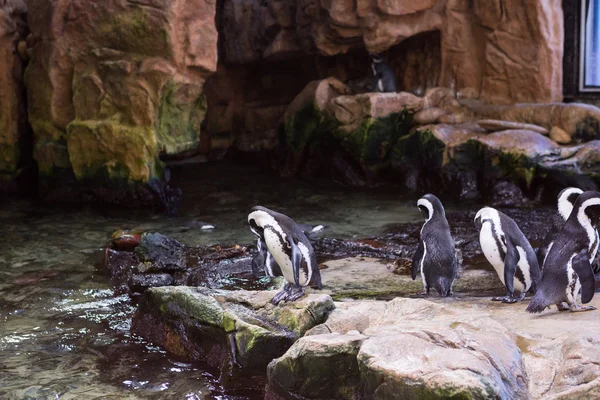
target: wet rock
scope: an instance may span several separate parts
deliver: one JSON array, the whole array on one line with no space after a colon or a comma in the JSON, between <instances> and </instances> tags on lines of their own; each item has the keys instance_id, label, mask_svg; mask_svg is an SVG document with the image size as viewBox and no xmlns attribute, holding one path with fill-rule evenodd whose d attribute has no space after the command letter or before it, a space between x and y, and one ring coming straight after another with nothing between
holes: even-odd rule
<instances>
[{"instance_id":1,"label":"wet rock","mask_svg":"<svg viewBox=\"0 0 600 400\"><path fill-rule=\"evenodd\" d=\"M491 193L492 205L495 207L518 207L524 203L524 197L523 193L519 187L514 184L506 181L502 181L495 184L492 189Z\"/></svg>"},{"instance_id":2,"label":"wet rock","mask_svg":"<svg viewBox=\"0 0 600 400\"><path fill-rule=\"evenodd\" d=\"M299 338L308 330L326 320L327 316L335 307L330 297L324 294L309 294L295 302L275 306L270 303L275 291L231 291L184 287L149 288L145 293L133 318L132 330L149 341L162 346L175 355L193 361L199 361L219 370L221 374L221 381L226 385L236 385L239 377L264 376L268 364L272 359L280 356Z\"/></svg>"},{"instance_id":3,"label":"wet rock","mask_svg":"<svg viewBox=\"0 0 600 400\"><path fill-rule=\"evenodd\" d=\"M185 249L183 245L177 241L161 234L157 233L144 233L141 237L140 245L136 247L135 252L139 257L141 262L148 265L147 272L171 272L180 271L186 268L186 258Z\"/></svg>"},{"instance_id":4,"label":"wet rock","mask_svg":"<svg viewBox=\"0 0 600 400\"><path fill-rule=\"evenodd\" d=\"M131 251L140 244L142 235L143 232L137 230L125 229L119 229L112 234L112 246L115 250L124 251Z\"/></svg>"},{"instance_id":5,"label":"wet rock","mask_svg":"<svg viewBox=\"0 0 600 400\"><path fill-rule=\"evenodd\" d=\"M482 128L492 132L505 130L509 129L526 130L537 132L544 135L549 135L548 129L537 125L515 122L499 120L493 120L489 119L487 120L480 120L476 122Z\"/></svg>"},{"instance_id":6,"label":"wet rock","mask_svg":"<svg viewBox=\"0 0 600 400\"><path fill-rule=\"evenodd\" d=\"M117 292L134 294L143 292L149 287L168 285L189 285L213 287L221 287L229 283L229 276L249 277L251 269L251 258L247 248L242 246L236 245L230 247L212 246L187 246L173 239L157 233L144 233L141 237L140 244L133 250L118 250L114 246L110 246L105 249L104 265L108 272L109 277ZM256 288L265 288L260 283Z\"/></svg>"},{"instance_id":7,"label":"wet rock","mask_svg":"<svg viewBox=\"0 0 600 400\"><path fill-rule=\"evenodd\" d=\"M323 399L332 397L341 399L364 398L444 398L449 397L472 398L529 398L526 371L521 353L510 330L486 315L464 315L450 307L423 300L397 298L389 302L359 302L341 303L339 309L334 310L325 324L316 327L298 341L281 357L270 364L268 374L270 392L282 399L305 398ZM350 375L349 379L339 380L339 373L346 369ZM334 362L335 368L324 368L326 361Z\"/></svg>"}]
</instances>

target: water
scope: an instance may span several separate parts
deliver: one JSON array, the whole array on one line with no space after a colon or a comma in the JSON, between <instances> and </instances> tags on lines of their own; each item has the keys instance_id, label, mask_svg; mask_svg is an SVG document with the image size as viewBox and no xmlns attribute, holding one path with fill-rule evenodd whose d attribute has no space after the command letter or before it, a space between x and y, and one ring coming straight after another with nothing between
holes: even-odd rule
<instances>
[{"instance_id":1,"label":"water","mask_svg":"<svg viewBox=\"0 0 600 400\"><path fill-rule=\"evenodd\" d=\"M242 165L187 165L184 171L175 172L175 184L183 189L185 195L178 218L121 210L66 210L23 199L0 199L0 226L2 233L0 244L0 398L5 399L246 399L260 398L260 393L250 390L244 393L223 392L216 378L200 366L184 363L169 356L160 349L129 333L131 317L135 308L127 296L115 296L101 266L102 250L114 229L128 227L160 232L188 244L218 244L249 243L254 239L245 223L249 208L258 204L286 213L299 222L313 225L322 224L332 227L326 234L337 237L368 237L384 232L386 224L417 221L420 217L414 199L380 191L352 191L327 183L311 184L289 179L280 179L270 173ZM215 225L215 230L203 231L198 228L203 222Z\"/></svg>"}]
</instances>

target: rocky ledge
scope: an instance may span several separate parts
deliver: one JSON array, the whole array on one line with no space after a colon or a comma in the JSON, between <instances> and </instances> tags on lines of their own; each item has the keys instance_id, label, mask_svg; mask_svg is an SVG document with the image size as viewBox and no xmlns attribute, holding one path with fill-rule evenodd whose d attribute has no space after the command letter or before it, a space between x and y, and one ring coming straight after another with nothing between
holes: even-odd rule
<instances>
[{"instance_id":1,"label":"rocky ledge","mask_svg":"<svg viewBox=\"0 0 600 400\"><path fill-rule=\"evenodd\" d=\"M573 185L595 190L600 182L598 169L600 109L591 105L575 103L487 105L476 100L460 97L449 88L429 88L422 97L407 92L350 94L351 90L337 79L330 78L310 83L289 106L284 117L282 140L287 153L282 170L285 174L322 175L324 171L330 171L333 178L355 185L369 185L392 180L414 190L449 194L457 198L469 199L490 195L495 185L506 180L534 198L541 188Z\"/></svg>"},{"instance_id":2,"label":"rocky ledge","mask_svg":"<svg viewBox=\"0 0 600 400\"><path fill-rule=\"evenodd\" d=\"M338 303L326 322L313 328L281 357L271 362L268 368L268 399L420 399L424 398L497 399L551 399L594 398L600 394L600 344L597 315L561 313L555 310L535 318L526 313L524 303L509 306L471 298L454 298L447 301L397 298L391 301L359 301ZM600 301L596 298L594 304L600 307Z\"/></svg>"},{"instance_id":3,"label":"rocky ledge","mask_svg":"<svg viewBox=\"0 0 600 400\"><path fill-rule=\"evenodd\" d=\"M281 306L275 306L269 303L276 291L232 291L180 286L152 288L146 291L133 318L132 330L146 339L163 347L174 355L192 361L199 361L219 371L220 378L223 384L230 387L249 383L239 378L262 377L269 362L273 359L280 356L300 337L308 330L326 320L328 314L335 307L331 297L325 294L310 294L298 301Z\"/></svg>"}]
</instances>

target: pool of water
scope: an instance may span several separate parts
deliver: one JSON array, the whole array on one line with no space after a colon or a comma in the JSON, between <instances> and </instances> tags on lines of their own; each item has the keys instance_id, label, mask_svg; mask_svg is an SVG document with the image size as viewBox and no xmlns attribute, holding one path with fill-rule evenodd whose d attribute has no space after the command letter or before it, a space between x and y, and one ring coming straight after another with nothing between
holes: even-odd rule
<instances>
[{"instance_id":1,"label":"pool of water","mask_svg":"<svg viewBox=\"0 0 600 400\"><path fill-rule=\"evenodd\" d=\"M129 399L144 398L171 399L260 399L260 394L251 390L243 393L224 392L215 377L197 365L183 363L168 356L160 349L130 334L129 329L134 306L128 297L114 295L101 266L102 250L114 229L127 227L160 232L190 245L248 243L254 239L245 223L249 208L259 204L287 214L300 223L330 226L327 235L344 238L373 236L384 232L386 225L420 220L415 198L399 195L397 190L356 191L326 183L309 184L298 180L277 178L274 174L254 168L229 164L187 165L184 170L174 173L174 184L183 189L184 197L177 217L115 209L94 210L57 208L26 199L0 199L0 226L2 233L0 244L0 399ZM204 223L215 225L214 230L200 230Z\"/></svg>"}]
</instances>

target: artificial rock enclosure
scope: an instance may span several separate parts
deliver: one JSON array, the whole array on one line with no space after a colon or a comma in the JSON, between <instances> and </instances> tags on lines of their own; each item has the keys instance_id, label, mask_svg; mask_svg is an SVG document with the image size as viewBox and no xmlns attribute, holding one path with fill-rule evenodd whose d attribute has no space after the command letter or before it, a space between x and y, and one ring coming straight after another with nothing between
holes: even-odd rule
<instances>
[{"instance_id":1,"label":"artificial rock enclosure","mask_svg":"<svg viewBox=\"0 0 600 400\"><path fill-rule=\"evenodd\" d=\"M136 204L168 202L178 195L169 186L164 161L197 157L214 161L229 154L269 165L284 175L323 176L323 172L342 183L361 186L393 181L414 190L436 189L462 199L486 195L496 183L508 180L528 192L546 184L596 186L600 110L590 105L562 103L563 10L560 0L529 2L510 0L480 1L449 0L405 1L366 0L154 1L3 0L0 4L0 44L3 56L0 66L0 186L9 192L33 184L46 199L118 202L134 197ZM398 93L368 93L369 53L384 53L397 77Z\"/></svg>"}]
</instances>

